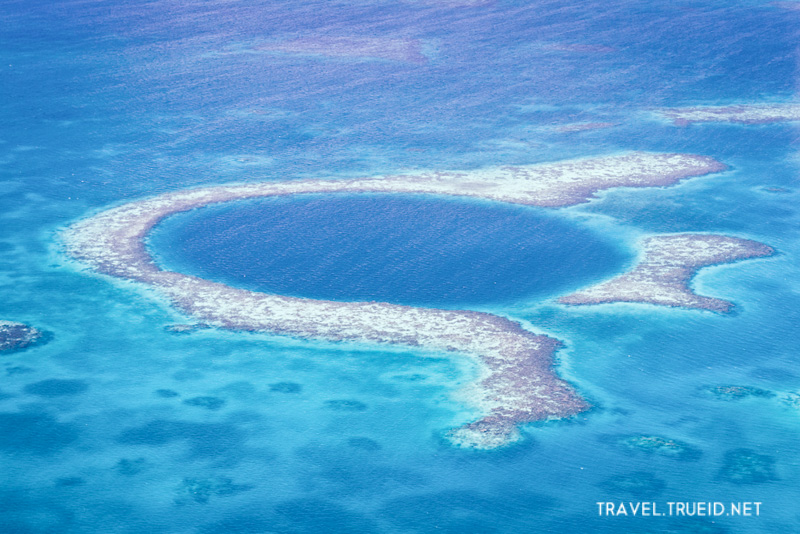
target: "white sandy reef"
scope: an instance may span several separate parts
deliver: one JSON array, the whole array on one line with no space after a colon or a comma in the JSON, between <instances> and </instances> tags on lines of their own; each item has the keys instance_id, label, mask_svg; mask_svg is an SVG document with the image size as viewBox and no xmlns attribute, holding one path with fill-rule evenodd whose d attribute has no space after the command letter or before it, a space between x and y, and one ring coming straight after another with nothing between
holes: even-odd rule
<instances>
[{"instance_id":1,"label":"white sandy reef","mask_svg":"<svg viewBox=\"0 0 800 534\"><path fill-rule=\"evenodd\" d=\"M746 124L763 124L781 122L800 121L800 104L790 103L783 104L760 104L717 106L704 106L680 108L667 108L656 111L662 116L673 121L676 126L686 126L693 123L714 122L726 122Z\"/></svg>"},{"instance_id":2,"label":"white sandy reef","mask_svg":"<svg viewBox=\"0 0 800 534\"><path fill-rule=\"evenodd\" d=\"M697 234L676 234L650 237L643 242L643 256L639 263L629 272L605 282L560 298L559 303L577 305L623 302L631 302L728 312L733 304L724 300L696 295L687 284L699 269L706 266L771 255L774 251L764 244L749 240L719 235Z\"/></svg>"},{"instance_id":3,"label":"white sandy reef","mask_svg":"<svg viewBox=\"0 0 800 534\"><path fill-rule=\"evenodd\" d=\"M588 408L587 403L553 370L553 355L561 343L553 338L532 333L511 320L485 313L418 308L375 302L336 302L287 297L248 291L159 268L146 250L144 240L151 228L167 216L211 204L263 197L312 193L422 193L474 197L531 206L563 207L588 201L596 192L616 187L668 186L686 178L722 171L726 166L708 157L677 154L630 153L621 155L528 166L502 167L460 172L434 172L335 181L311 180L219 186L174 192L112 208L74 224L62 233L67 253L98 272L147 284L161 292L177 307L201 322L230 329L279 333L305 338L399 344L455 352L474 358L483 370L479 380L461 392L460 398L483 413L481 419L450 432L451 439L462 446L494 448L517 439L519 423L571 416ZM708 236L688 237L681 242L672 241L674 250L706 243ZM727 261L730 250L716 247L716 262Z\"/></svg>"}]
</instances>

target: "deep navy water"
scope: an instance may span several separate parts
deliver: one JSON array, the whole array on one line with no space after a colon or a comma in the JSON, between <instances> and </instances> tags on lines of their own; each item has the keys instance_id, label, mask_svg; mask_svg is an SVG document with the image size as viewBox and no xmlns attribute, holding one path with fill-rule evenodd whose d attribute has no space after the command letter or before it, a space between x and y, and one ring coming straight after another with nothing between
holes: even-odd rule
<instances>
[{"instance_id":1,"label":"deep navy water","mask_svg":"<svg viewBox=\"0 0 800 534\"><path fill-rule=\"evenodd\" d=\"M380 533L653 532L766 533L800 531L798 454L800 371L797 361L800 317L797 124L672 126L650 113L655 107L796 101L800 7L797 2L496 1L193 1L8 0L0 3L0 319L27 322L51 333L49 343L0 356L0 533ZM207 208L165 221L150 243L164 261L187 262L186 252L157 242L191 244L203 261L180 269L209 268L206 235L191 228L215 226L223 236L238 224L253 225L261 239L295 246L311 238L326 241L290 259L299 272L341 251L330 263L341 270L365 260L369 268L348 281L322 269L296 287L264 285L334 299L365 298L487 310L564 341L556 367L595 407L573 420L528 425L523 442L483 453L453 448L442 436L474 415L451 394L477 372L467 361L404 347L330 343L208 329L177 335L166 327L188 321L143 287L91 274L63 256L57 232L78 219L123 202L196 186L290 179L337 179L425 170L475 169L617 153L629 150L684 152L713 156L731 170L664 189L610 191L583 205L553 211L505 207L490 203L415 197L294 198ZM696 291L735 302L733 315L635 305L565 308L554 303L559 293L625 269L642 235L687 231L726 233L767 243L779 252L771 258L704 269L693 283ZM417 40L426 62L258 51L263 43L326 36ZM762 502L759 517L599 517L597 501L655 501L662 511L669 501ZM449 252L418 280L429 293L416 294L391 273L393 257L425 262L441 245ZM285 265L266 250L240 246L250 233L231 233L232 277L254 259ZM536 253L542 246L574 264L565 277L535 283L524 276L526 267L547 277L565 270ZM628 444L637 435L681 442L684 454L666 454ZM610 123L607 128L569 132L558 127L579 123ZM431 224L467 233L447 243ZM593 249L592 264L582 263L576 243ZM380 239L399 232L362 256L366 241ZM517 243L530 238L537 250L521 251ZM733 384L741 396L720 393Z\"/></svg>"},{"instance_id":2,"label":"deep navy water","mask_svg":"<svg viewBox=\"0 0 800 534\"><path fill-rule=\"evenodd\" d=\"M613 246L613 241L536 209L488 202L382 195L316 196L312 199L284 198L217 205L170 217L151 234L150 249L164 268L255 291L317 299L344 301L375 301L431 307L458 307L550 297L608 277L621 269L630 258Z\"/></svg>"}]
</instances>

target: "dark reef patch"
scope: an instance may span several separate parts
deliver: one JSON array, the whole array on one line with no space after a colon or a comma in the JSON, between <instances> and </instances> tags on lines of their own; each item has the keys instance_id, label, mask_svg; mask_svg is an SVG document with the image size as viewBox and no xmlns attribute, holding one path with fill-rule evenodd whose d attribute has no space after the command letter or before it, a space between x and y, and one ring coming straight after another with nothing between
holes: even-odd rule
<instances>
[{"instance_id":1,"label":"dark reef patch","mask_svg":"<svg viewBox=\"0 0 800 534\"><path fill-rule=\"evenodd\" d=\"M723 401L730 401L741 400L747 398L770 398L775 397L775 393L771 391L759 388L749 386L731 385L723 385L719 386L703 386L700 391L704 394Z\"/></svg>"},{"instance_id":2,"label":"dark reef patch","mask_svg":"<svg viewBox=\"0 0 800 534\"><path fill-rule=\"evenodd\" d=\"M178 397L179 393L173 390L167 389L159 389L155 391L156 395L163 398L171 398Z\"/></svg>"},{"instance_id":3,"label":"dark reef patch","mask_svg":"<svg viewBox=\"0 0 800 534\"><path fill-rule=\"evenodd\" d=\"M194 456L207 457L239 455L244 443L243 433L234 425L221 423L197 423L168 420L155 420L143 425L126 430L116 439L121 444L160 446L180 441L184 441L188 443Z\"/></svg>"},{"instance_id":4,"label":"dark reef patch","mask_svg":"<svg viewBox=\"0 0 800 534\"><path fill-rule=\"evenodd\" d=\"M226 403L225 399L211 396L198 396L183 401L184 404L191 406L200 407L208 410L215 411L221 409Z\"/></svg>"},{"instance_id":5,"label":"dark reef patch","mask_svg":"<svg viewBox=\"0 0 800 534\"><path fill-rule=\"evenodd\" d=\"M75 425L68 423L60 423L52 416L40 413L17 412L19 413L0 413L0 450L13 453L43 455L55 453L76 441L79 435L78 429Z\"/></svg>"},{"instance_id":6,"label":"dark reef patch","mask_svg":"<svg viewBox=\"0 0 800 534\"><path fill-rule=\"evenodd\" d=\"M30 492L7 489L0 491L0 531L4 534L57 534L77 532L74 517L75 513L68 508L68 503L64 503L59 499L32 496Z\"/></svg>"},{"instance_id":7,"label":"dark reef patch","mask_svg":"<svg viewBox=\"0 0 800 534\"><path fill-rule=\"evenodd\" d=\"M698 449L684 442L677 440L659 436L647 435L608 435L601 437L601 441L617 446L627 451L632 452L638 452L650 455L654 454L665 457L685 461L693 461L697 460L702 456L702 452Z\"/></svg>"},{"instance_id":8,"label":"dark reef patch","mask_svg":"<svg viewBox=\"0 0 800 534\"><path fill-rule=\"evenodd\" d=\"M274 383L269 385L270 391L272 392L292 394L299 393L302 391L302 385L297 383L291 382L280 382L278 383Z\"/></svg>"},{"instance_id":9,"label":"dark reef patch","mask_svg":"<svg viewBox=\"0 0 800 534\"><path fill-rule=\"evenodd\" d=\"M420 382L425 380L430 377L427 375L416 373L410 374L399 374L392 376L392 379L405 382Z\"/></svg>"},{"instance_id":10,"label":"dark reef patch","mask_svg":"<svg viewBox=\"0 0 800 534\"><path fill-rule=\"evenodd\" d=\"M6 373L9 377L14 375L30 373L34 371L32 368L23 366L12 366L6 368Z\"/></svg>"},{"instance_id":11,"label":"dark reef patch","mask_svg":"<svg viewBox=\"0 0 800 534\"><path fill-rule=\"evenodd\" d=\"M349 446L360 450L372 452L377 451L382 449L381 445L377 442L371 439L364 437L352 437L354 438L349 438L347 442Z\"/></svg>"},{"instance_id":12,"label":"dark reef patch","mask_svg":"<svg viewBox=\"0 0 800 534\"><path fill-rule=\"evenodd\" d=\"M52 339L52 334L48 332L44 332L26 324L0 320L0 353L8 353L23 350L37 344L42 344L46 343Z\"/></svg>"},{"instance_id":13,"label":"dark reef patch","mask_svg":"<svg viewBox=\"0 0 800 534\"><path fill-rule=\"evenodd\" d=\"M378 531L377 527L370 519L349 510L333 502L320 499L308 498L302 498L282 502L274 508L279 522L273 526L273 532L284 532L296 534L317 534L323 532L327 534L366 534Z\"/></svg>"},{"instance_id":14,"label":"dark reef patch","mask_svg":"<svg viewBox=\"0 0 800 534\"><path fill-rule=\"evenodd\" d=\"M415 471L377 461L376 455L366 454L364 450L347 446L336 446L313 443L296 449L296 454L305 467L306 480L327 488L333 492L351 495L360 494L369 495L399 486L408 488L425 486L425 476Z\"/></svg>"},{"instance_id":15,"label":"dark reef patch","mask_svg":"<svg viewBox=\"0 0 800 534\"><path fill-rule=\"evenodd\" d=\"M324 403L326 408L334 411L351 412L365 411L368 407L366 404L356 400L340 399L336 400L329 400Z\"/></svg>"},{"instance_id":16,"label":"dark reef patch","mask_svg":"<svg viewBox=\"0 0 800 534\"><path fill-rule=\"evenodd\" d=\"M800 393L794 392L789 392L781 396L780 400L782 404L792 409L800 409Z\"/></svg>"},{"instance_id":17,"label":"dark reef patch","mask_svg":"<svg viewBox=\"0 0 800 534\"><path fill-rule=\"evenodd\" d=\"M56 479L55 484L58 487L75 487L83 485L86 483L84 479L80 477L75 476L71 477L63 477Z\"/></svg>"},{"instance_id":18,"label":"dark reef patch","mask_svg":"<svg viewBox=\"0 0 800 534\"><path fill-rule=\"evenodd\" d=\"M772 456L760 454L750 449L740 448L726 452L723 463L717 478L736 484L753 484L764 483L778 480L774 470L775 460Z\"/></svg>"},{"instance_id":19,"label":"dark reef patch","mask_svg":"<svg viewBox=\"0 0 800 534\"><path fill-rule=\"evenodd\" d=\"M177 489L178 496L175 500L176 504L186 504L190 501L202 504L206 504L212 496L217 496L221 497L237 495L254 488L250 485L234 484L231 478L223 477L212 477L210 478L185 478Z\"/></svg>"},{"instance_id":20,"label":"dark reef patch","mask_svg":"<svg viewBox=\"0 0 800 534\"><path fill-rule=\"evenodd\" d=\"M603 489L609 493L609 500L627 495L631 495L636 498L643 499L648 499L660 495L666 487L666 483L651 473L639 471L625 475L616 475L609 478L600 484Z\"/></svg>"},{"instance_id":21,"label":"dark reef patch","mask_svg":"<svg viewBox=\"0 0 800 534\"><path fill-rule=\"evenodd\" d=\"M507 532L506 525L511 522L536 515L554 508L556 502L549 497L529 492L509 492L497 496L471 491L450 490L437 493L428 493L399 498L388 501L383 507L381 515L386 518L403 532L424 533L459 534L470 532L488 534Z\"/></svg>"},{"instance_id":22,"label":"dark reef patch","mask_svg":"<svg viewBox=\"0 0 800 534\"><path fill-rule=\"evenodd\" d=\"M121 475L126 476L134 476L144 471L148 466L147 462L145 458L129 459L123 458L118 461L115 467L117 472Z\"/></svg>"},{"instance_id":23,"label":"dark reef patch","mask_svg":"<svg viewBox=\"0 0 800 534\"><path fill-rule=\"evenodd\" d=\"M764 186L760 188L762 189L760 190L771 193L777 193L782 194L789 193L793 192L791 190L783 187L773 186Z\"/></svg>"},{"instance_id":24,"label":"dark reef patch","mask_svg":"<svg viewBox=\"0 0 800 534\"><path fill-rule=\"evenodd\" d=\"M48 398L53 398L78 395L88 390L89 386L85 381L72 379L49 379L26 385L24 389L26 393Z\"/></svg>"},{"instance_id":25,"label":"dark reef patch","mask_svg":"<svg viewBox=\"0 0 800 534\"><path fill-rule=\"evenodd\" d=\"M268 512L263 512L259 515L248 515L238 514L234 517L222 520L212 524L203 527L198 531L202 534L264 534L276 532L274 529L276 521L272 514Z\"/></svg>"}]
</instances>

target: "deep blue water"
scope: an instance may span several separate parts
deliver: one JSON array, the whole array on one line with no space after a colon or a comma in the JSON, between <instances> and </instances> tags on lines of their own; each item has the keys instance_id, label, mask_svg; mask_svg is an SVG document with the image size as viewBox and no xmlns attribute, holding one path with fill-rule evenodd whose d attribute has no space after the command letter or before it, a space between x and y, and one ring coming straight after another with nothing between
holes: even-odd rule
<instances>
[{"instance_id":1,"label":"deep blue water","mask_svg":"<svg viewBox=\"0 0 800 534\"><path fill-rule=\"evenodd\" d=\"M168 218L151 234L150 248L165 268L256 291L318 299L345 301L379 301L431 307L480 305L549 297L610 276L621 269L628 258L602 237L541 210L488 202L379 195L317 196L310 198L288 198L234 203L203 208Z\"/></svg>"},{"instance_id":2,"label":"deep blue water","mask_svg":"<svg viewBox=\"0 0 800 534\"><path fill-rule=\"evenodd\" d=\"M796 100L800 11L765 1L490 1L459 6L442 0L264 1L7 1L0 5L0 319L28 322L53 334L50 343L0 357L0 533L239 533L384 532L388 533L645 532L769 533L799 531L798 411L790 394L800 391L797 357L800 319L797 123L754 126L710 124L679 128L652 119L652 107ZM230 207L229 217L249 223L249 212L295 223L276 239L295 242L300 229L316 239L313 223L334 218L347 222L336 250L370 261L363 287L387 290L386 300L411 301L406 284L379 283L377 276L396 265L358 254L360 234L349 229L371 213L396 218L369 229L402 230L409 243L442 236L422 223L496 221L499 226L475 228L476 251L457 247L418 282L435 293L419 300L454 305L473 303L564 341L557 368L596 408L573 421L529 425L524 442L487 454L454 449L441 436L472 414L450 394L476 371L452 356L399 347L325 343L206 329L178 336L164 328L187 320L138 287L89 274L62 258L56 231L83 216L125 201L195 186L302 178L328 179L553 161L626 150L689 152L714 156L732 170L667 189L612 191L585 205L545 212L485 203L380 197L278 200ZM736 302L733 315L626 305L571 309L554 305L550 295L621 265L643 234L685 231L720 232L764 241L778 250L777 257L705 270L693 283L699 291ZM574 242L597 244L597 265L578 265L586 274L514 293L532 280L518 275L543 267L541 256L521 256L513 240L542 225L585 237ZM280 54L254 50L264 42L319 35L419 40L427 62ZM760 517L672 518L597 517L596 501L762 501ZM445 284L457 278L458 254L509 259L506 292L455 295ZM629 436L658 436L683 442L692 453L676 458L624 446ZM708 393L726 384L772 392L733 400ZM614 123L607 129L562 133L557 126L585 122ZM568 256L576 251L542 232L534 238ZM461 271L460 278L484 285L491 269ZM168 224L212 224L198 211ZM345 287L327 270L310 283ZM409 227L401 214L413 208L427 213ZM383 203L393 209L355 211L358 202ZM266 209L280 204L317 207L309 211ZM311 248L308 263L332 246Z\"/></svg>"}]
</instances>

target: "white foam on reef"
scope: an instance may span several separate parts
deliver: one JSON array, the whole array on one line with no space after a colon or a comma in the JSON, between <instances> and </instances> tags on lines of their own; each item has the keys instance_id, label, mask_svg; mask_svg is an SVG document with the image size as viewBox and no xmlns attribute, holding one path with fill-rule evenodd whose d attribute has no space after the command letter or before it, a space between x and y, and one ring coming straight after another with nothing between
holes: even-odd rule
<instances>
[{"instance_id":1,"label":"white foam on reef","mask_svg":"<svg viewBox=\"0 0 800 534\"><path fill-rule=\"evenodd\" d=\"M774 249L755 241L719 235L699 234L677 234L650 237L644 240L642 257L631 271L610 280L560 298L559 302L570 305L579 305L622 302L632 302L724 312L729 311L733 304L724 300L697 295L689 287L688 283L699 269L706 266L771 255Z\"/></svg>"},{"instance_id":2,"label":"white foam on reef","mask_svg":"<svg viewBox=\"0 0 800 534\"><path fill-rule=\"evenodd\" d=\"M684 126L694 123L709 122L729 122L747 124L761 124L792 121L800 121L800 104L793 104L762 104L719 106L705 106L681 108L670 108L658 110L657 113L664 117L673 121L675 125Z\"/></svg>"},{"instance_id":3,"label":"white foam on reef","mask_svg":"<svg viewBox=\"0 0 800 534\"><path fill-rule=\"evenodd\" d=\"M153 226L169 215L212 204L253 198L312 193L424 193L473 197L534 206L562 207L587 201L598 191L616 187L669 186L684 178L721 171L727 167L709 157L676 154L629 153L622 155L518 167L500 167L464 172L433 172L336 181L313 180L217 186L169 193L115 207L73 224L61 234L68 254L100 273L144 283L162 293L178 308L202 323L235 330L272 332L304 338L400 344L463 354L478 361L481 378L460 392L459 398L484 414L482 418L451 432L452 442L464 446L491 449L519 438L518 423L572 416L589 406L553 369L553 355L561 343L553 338L532 333L511 320L485 313L418 308L378 302L338 302L304 299L247 291L187 275L161 270L146 250L144 239Z\"/></svg>"}]
</instances>

